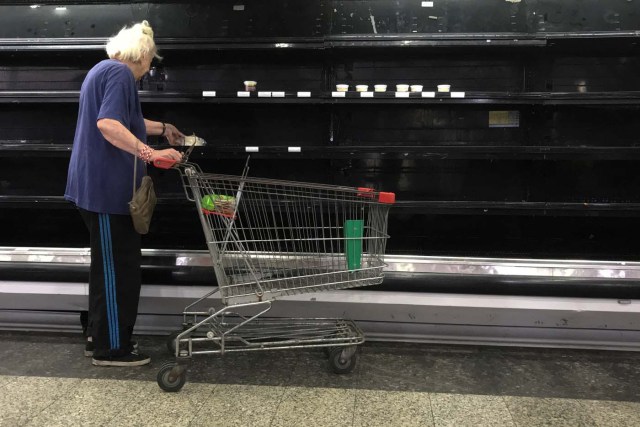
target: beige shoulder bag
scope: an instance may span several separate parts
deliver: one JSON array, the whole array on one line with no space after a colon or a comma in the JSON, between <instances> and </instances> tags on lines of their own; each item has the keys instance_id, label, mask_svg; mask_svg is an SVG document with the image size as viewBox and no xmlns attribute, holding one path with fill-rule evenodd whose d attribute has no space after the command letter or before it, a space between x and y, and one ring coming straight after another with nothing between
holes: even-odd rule
<instances>
[{"instance_id":1,"label":"beige shoulder bag","mask_svg":"<svg viewBox=\"0 0 640 427\"><path fill-rule=\"evenodd\" d=\"M132 199L129 203L129 209L135 230L140 234L147 234L149 231L150 223L157 200L152 180L147 174L143 178L140 187L136 190L137 165L138 161L137 157L134 153L133 193ZM138 143L136 143L136 154L137 152Z\"/></svg>"}]
</instances>

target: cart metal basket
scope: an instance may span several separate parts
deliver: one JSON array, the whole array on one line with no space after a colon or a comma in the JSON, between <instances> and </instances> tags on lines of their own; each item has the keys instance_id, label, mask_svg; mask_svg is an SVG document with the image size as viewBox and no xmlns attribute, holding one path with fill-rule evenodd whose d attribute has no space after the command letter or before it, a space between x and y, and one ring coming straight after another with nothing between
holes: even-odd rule
<instances>
[{"instance_id":1,"label":"cart metal basket","mask_svg":"<svg viewBox=\"0 0 640 427\"><path fill-rule=\"evenodd\" d=\"M183 329L169 337L168 346L176 357L176 361L165 364L158 373L158 383L165 391L179 391L186 381L186 362L195 354L223 354L227 352L316 347L324 347L329 356L332 370L337 373L349 373L356 364L356 345L364 343L364 335L352 321L340 319L258 319L270 310L272 301L278 297L380 284L384 276L384 256L387 238L387 219L390 206L395 202L395 195L368 189L248 177L248 161L242 176L203 173L198 165L184 161L177 164L161 161L156 166L166 168L175 167L180 173L187 198L195 202L215 271L218 287L185 308ZM223 308L199 309L215 292L219 292Z\"/></svg>"}]
</instances>

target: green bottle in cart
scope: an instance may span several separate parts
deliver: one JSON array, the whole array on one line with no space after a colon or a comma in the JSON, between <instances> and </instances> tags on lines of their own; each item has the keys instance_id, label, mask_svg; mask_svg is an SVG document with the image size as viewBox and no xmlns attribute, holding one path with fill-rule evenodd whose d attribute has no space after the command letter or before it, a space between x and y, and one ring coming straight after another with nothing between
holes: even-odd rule
<instances>
[{"instance_id":1,"label":"green bottle in cart","mask_svg":"<svg viewBox=\"0 0 640 427\"><path fill-rule=\"evenodd\" d=\"M364 229L364 220L347 220L344 224L345 247L347 266L349 270L356 270L362 268L363 233Z\"/></svg>"}]
</instances>

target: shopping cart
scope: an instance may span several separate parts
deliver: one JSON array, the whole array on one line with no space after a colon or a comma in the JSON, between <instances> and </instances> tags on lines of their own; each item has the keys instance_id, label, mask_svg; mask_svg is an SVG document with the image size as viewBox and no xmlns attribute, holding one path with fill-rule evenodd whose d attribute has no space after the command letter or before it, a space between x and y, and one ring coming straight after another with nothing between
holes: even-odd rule
<instances>
[{"instance_id":1,"label":"shopping cart","mask_svg":"<svg viewBox=\"0 0 640 427\"><path fill-rule=\"evenodd\" d=\"M315 347L324 347L334 373L347 373L352 371L356 363L356 345L364 343L364 334L352 321L341 319L260 318L270 310L274 299L285 296L374 285L382 283L389 207L395 202L395 195L366 188L357 188L248 177L248 161L241 176L203 173L199 166L184 160L180 163L162 160L154 163L158 168L174 168L179 171L187 198L196 204L219 287L186 307L183 313L183 329L171 335L166 345L177 359L162 366L157 376L158 385L165 391L179 391L186 382L186 365L194 354L223 354L231 352ZM215 292L220 292L221 308L200 309Z\"/></svg>"}]
</instances>

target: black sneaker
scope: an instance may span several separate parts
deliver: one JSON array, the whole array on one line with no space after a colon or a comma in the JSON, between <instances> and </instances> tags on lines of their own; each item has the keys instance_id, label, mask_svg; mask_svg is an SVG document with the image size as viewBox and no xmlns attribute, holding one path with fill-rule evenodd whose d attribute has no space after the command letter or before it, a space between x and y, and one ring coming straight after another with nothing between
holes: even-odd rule
<instances>
[{"instance_id":1,"label":"black sneaker","mask_svg":"<svg viewBox=\"0 0 640 427\"><path fill-rule=\"evenodd\" d=\"M91 363L95 366L116 366L121 367L136 366L140 366L148 364L151 360L149 356L132 351L130 353L123 356L113 357L115 356L94 356Z\"/></svg>"},{"instance_id":2,"label":"black sneaker","mask_svg":"<svg viewBox=\"0 0 640 427\"><path fill-rule=\"evenodd\" d=\"M89 337L85 345L84 354L85 357L92 357L94 352L94 345L91 339L91 337ZM131 340L131 350L133 351L137 351L138 349L138 342L134 340Z\"/></svg>"}]
</instances>

